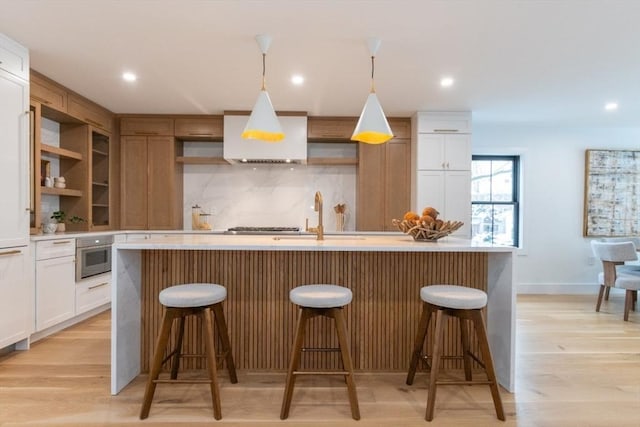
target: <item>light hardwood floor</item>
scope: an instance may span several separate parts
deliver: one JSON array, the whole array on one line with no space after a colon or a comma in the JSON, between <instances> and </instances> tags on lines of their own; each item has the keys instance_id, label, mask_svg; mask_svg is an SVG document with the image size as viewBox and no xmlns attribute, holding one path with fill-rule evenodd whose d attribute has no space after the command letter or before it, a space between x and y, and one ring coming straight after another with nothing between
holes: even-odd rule
<instances>
[{"instance_id":1,"label":"light hardwood floor","mask_svg":"<svg viewBox=\"0 0 640 427\"><path fill-rule=\"evenodd\" d=\"M419 372L413 386L405 386L405 373L355 374L362 418L359 422L351 419L344 383L339 379L301 378L297 383L289 419L283 422L278 419L284 385L285 373L265 374L239 371L239 384L230 384L223 371L220 376L223 420L213 420L207 385L159 385L148 420L139 421L138 416L146 377L141 376L116 397L109 394L110 316L107 312L34 344L29 352L14 352L0 358L0 425L5 426L130 426L225 425L244 426L319 425L402 426L640 426L640 313L631 313L629 322L622 322L623 296L615 294L604 304L600 313L594 312L595 296L520 296L517 305L517 373L515 393L502 392L508 421L502 423L496 419L488 387L446 386L438 389L434 422L424 422L426 402L426 375Z\"/></svg>"}]
</instances>

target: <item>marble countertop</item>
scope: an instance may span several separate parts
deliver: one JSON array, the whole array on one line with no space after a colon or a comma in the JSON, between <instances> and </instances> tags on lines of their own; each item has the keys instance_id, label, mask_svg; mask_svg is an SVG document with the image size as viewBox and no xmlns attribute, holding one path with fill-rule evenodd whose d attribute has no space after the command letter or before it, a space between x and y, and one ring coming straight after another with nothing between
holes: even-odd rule
<instances>
[{"instance_id":1,"label":"marble countertop","mask_svg":"<svg viewBox=\"0 0 640 427\"><path fill-rule=\"evenodd\" d=\"M329 251L389 251L404 252L427 251L468 252L513 252L516 248L507 246L477 245L468 240L449 236L436 242L416 242L409 236L397 233L390 233L386 235L374 234L347 234L325 235L325 240L317 241L315 235L310 234L294 235L258 235L186 234L164 234L152 235L148 238L143 240L115 243L113 248L125 250L156 249L181 250L264 250Z\"/></svg>"}]
</instances>

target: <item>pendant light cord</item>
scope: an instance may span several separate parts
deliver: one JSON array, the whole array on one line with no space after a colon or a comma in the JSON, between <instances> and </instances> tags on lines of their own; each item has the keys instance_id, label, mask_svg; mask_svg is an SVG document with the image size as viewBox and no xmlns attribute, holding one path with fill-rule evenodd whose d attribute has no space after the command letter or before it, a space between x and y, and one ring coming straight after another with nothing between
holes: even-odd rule
<instances>
[{"instance_id":1,"label":"pendant light cord","mask_svg":"<svg viewBox=\"0 0 640 427\"><path fill-rule=\"evenodd\" d=\"M375 94L374 77L374 56L371 56L371 88L370 92Z\"/></svg>"},{"instance_id":2,"label":"pendant light cord","mask_svg":"<svg viewBox=\"0 0 640 427\"><path fill-rule=\"evenodd\" d=\"M266 53L263 53L262 56L262 68L263 66L262 75L262 86L261 90L264 91L266 90L265 81L266 62Z\"/></svg>"}]
</instances>

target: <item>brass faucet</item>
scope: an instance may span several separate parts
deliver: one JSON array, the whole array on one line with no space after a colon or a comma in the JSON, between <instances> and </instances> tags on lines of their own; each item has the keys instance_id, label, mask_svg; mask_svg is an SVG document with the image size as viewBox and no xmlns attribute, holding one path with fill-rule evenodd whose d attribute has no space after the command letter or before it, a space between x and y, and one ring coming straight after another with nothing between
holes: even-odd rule
<instances>
[{"instance_id":1,"label":"brass faucet","mask_svg":"<svg viewBox=\"0 0 640 427\"><path fill-rule=\"evenodd\" d=\"M314 204L314 211L318 212L318 227L308 227L308 218L306 221L306 231L316 233L317 235L317 240L324 240L323 227L323 202L322 195L319 190L315 193Z\"/></svg>"}]
</instances>

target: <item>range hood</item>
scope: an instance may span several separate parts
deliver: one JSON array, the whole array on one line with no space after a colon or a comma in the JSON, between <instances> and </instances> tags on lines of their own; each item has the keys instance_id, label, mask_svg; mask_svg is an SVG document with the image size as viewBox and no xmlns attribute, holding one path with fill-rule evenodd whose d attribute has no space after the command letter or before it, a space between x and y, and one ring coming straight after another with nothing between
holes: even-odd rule
<instances>
[{"instance_id":1,"label":"range hood","mask_svg":"<svg viewBox=\"0 0 640 427\"><path fill-rule=\"evenodd\" d=\"M231 163L298 163L305 164L307 157L307 115L278 115L285 137L281 142L268 142L250 139L243 139L241 136L249 117L248 115L237 115L225 114L224 118L223 147L223 158Z\"/></svg>"}]
</instances>

